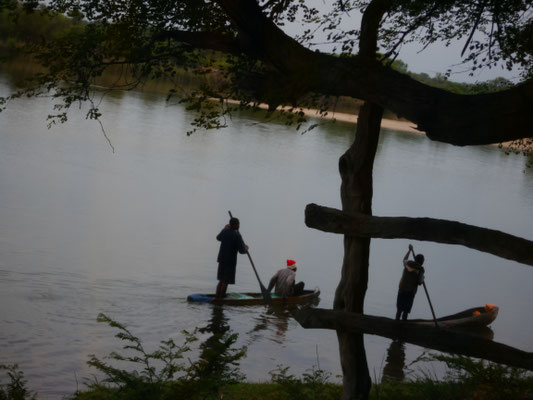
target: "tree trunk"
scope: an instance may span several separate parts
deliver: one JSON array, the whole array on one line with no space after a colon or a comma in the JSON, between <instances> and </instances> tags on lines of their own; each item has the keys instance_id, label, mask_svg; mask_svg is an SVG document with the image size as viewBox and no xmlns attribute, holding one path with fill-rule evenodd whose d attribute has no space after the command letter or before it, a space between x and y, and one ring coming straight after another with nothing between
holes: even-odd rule
<instances>
[{"instance_id":1,"label":"tree trunk","mask_svg":"<svg viewBox=\"0 0 533 400\"><path fill-rule=\"evenodd\" d=\"M359 113L355 141L345 154L339 159L339 171L342 179L341 190L341 198L343 211L350 213L354 212L372 215L373 179L373 166L378 144L383 108L370 102L365 102ZM344 256L341 279L335 294L334 309L363 314L364 302L368 281L370 239L351 235L344 235ZM339 344L340 358L343 375L343 400L368 399L371 387L371 381L366 356L363 334L337 330ZM377 37L379 25L389 0L372 0L365 11L361 23L361 35L359 43L359 55L370 60L375 60L377 49Z\"/></svg>"},{"instance_id":2,"label":"tree trunk","mask_svg":"<svg viewBox=\"0 0 533 400\"><path fill-rule=\"evenodd\" d=\"M381 120L383 108L366 102L360 110L355 141L348 151L340 158L339 167L342 180L341 191L341 198L344 212L356 212L371 215L371 206L373 189L372 182L373 165L378 142ZM370 244L370 239L344 235L344 257L341 280L335 293L334 309L350 312L363 313L364 300L367 288ZM363 335L359 333L351 333L343 331L338 331L340 357L343 374L343 400L368 398L371 385L371 381L366 358Z\"/></svg>"}]
</instances>

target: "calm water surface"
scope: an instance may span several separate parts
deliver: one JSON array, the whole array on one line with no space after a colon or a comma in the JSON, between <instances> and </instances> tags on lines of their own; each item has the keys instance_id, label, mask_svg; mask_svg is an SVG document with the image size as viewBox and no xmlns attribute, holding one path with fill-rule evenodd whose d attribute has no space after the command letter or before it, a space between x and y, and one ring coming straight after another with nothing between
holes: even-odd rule
<instances>
[{"instance_id":1,"label":"calm water surface","mask_svg":"<svg viewBox=\"0 0 533 400\"><path fill-rule=\"evenodd\" d=\"M248 345L248 355L241 365L249 380L266 380L278 364L289 366L296 375L317 364L335 375L340 374L336 336L331 331L304 331L286 312L254 307L223 307L189 304L184 300L189 293L214 291L218 232L228 220L228 209L241 219L241 230L264 282L291 257L299 263L298 277L310 288L318 286L322 292L319 307L331 308L343 257L342 237L305 228L304 209L309 202L340 208L337 160L353 140L354 126L340 123L326 124L304 135L278 122L260 123L256 116L242 113L232 116L228 129L185 136L193 116L180 106L166 104L162 95L134 92L104 98L104 127L117 151L113 154L96 123L85 121L82 111L73 111L69 123L47 130L45 118L51 111L51 102L28 99L14 102L0 117L0 363L18 363L41 398L56 399L73 392L93 371L86 364L89 353L102 357L119 346L111 329L95 321L100 311L125 324L151 348L167 338L182 339L181 330L204 327L221 318L239 337L238 345ZM533 170L524 170L526 159L521 156L506 156L495 147L459 148L432 142L422 136L386 130L382 135L375 170L374 214L385 216L424 216L458 220L533 239ZM427 286L437 314L441 316L486 303L500 305L500 315L491 327L495 340L533 352L533 325L531 318L533 271L530 267L457 246L414 242L415 250L426 254ZM371 268L366 313L391 317L395 314L395 296L408 240L373 240L371 251ZM391 346L390 340L367 335L365 340L372 374L380 377L390 355L408 365L426 350L415 346ZM258 285L247 258L239 257L236 291L255 291ZM430 318L430 310L422 292L416 296L412 317ZM6 94L15 87L6 75L0 75L0 94ZM403 370L408 375L421 366L417 364Z\"/></svg>"}]
</instances>

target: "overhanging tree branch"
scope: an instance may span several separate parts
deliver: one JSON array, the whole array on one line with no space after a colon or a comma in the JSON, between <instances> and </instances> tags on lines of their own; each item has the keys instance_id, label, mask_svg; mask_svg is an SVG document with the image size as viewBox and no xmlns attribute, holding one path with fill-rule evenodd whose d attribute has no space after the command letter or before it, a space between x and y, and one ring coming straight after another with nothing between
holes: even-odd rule
<instances>
[{"instance_id":1,"label":"overhanging tree branch","mask_svg":"<svg viewBox=\"0 0 533 400\"><path fill-rule=\"evenodd\" d=\"M413 122L433 140L459 145L472 145L504 142L532 136L533 114L529 110L533 100L533 80L505 91L479 95L459 95L426 85L368 58L358 56L346 58L314 52L304 47L286 34L264 15L254 0L216 0L238 27L253 41L254 45L274 67L290 81L300 82L297 86L301 92L311 92L339 96L350 96L375 103Z\"/></svg>"},{"instance_id":2,"label":"overhanging tree branch","mask_svg":"<svg viewBox=\"0 0 533 400\"><path fill-rule=\"evenodd\" d=\"M454 330L438 328L431 326L422 326L396 321L388 318L338 311L315 308L303 308L293 312L294 318L306 329L327 329L357 333L366 333L403 341L427 348L479 358L533 371L533 353L527 352L465 332Z\"/></svg>"},{"instance_id":3,"label":"overhanging tree branch","mask_svg":"<svg viewBox=\"0 0 533 400\"><path fill-rule=\"evenodd\" d=\"M328 232L363 237L390 239L400 238L441 243L462 245L470 248L529 265L533 265L533 241L528 240L499 231L470 225L454 221L426 218L394 217L379 217L362 214L350 214L336 209L310 204L305 209L305 222L308 227Z\"/></svg>"}]
</instances>

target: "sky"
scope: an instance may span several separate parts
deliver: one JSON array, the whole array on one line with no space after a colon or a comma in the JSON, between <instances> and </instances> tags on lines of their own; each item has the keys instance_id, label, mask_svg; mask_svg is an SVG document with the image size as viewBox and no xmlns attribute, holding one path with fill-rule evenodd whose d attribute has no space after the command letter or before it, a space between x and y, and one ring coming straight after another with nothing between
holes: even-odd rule
<instances>
[{"instance_id":1,"label":"sky","mask_svg":"<svg viewBox=\"0 0 533 400\"><path fill-rule=\"evenodd\" d=\"M408 68L410 72L420 73L424 72L431 76L435 76L438 73L444 74L450 68L454 71L449 79L453 81L473 83L494 79L498 77L503 77L517 83L521 80L518 70L508 71L499 67L477 71L471 76L469 75L470 71L464 72L467 67L458 65L461 61L461 54L466 38L462 41L458 41L447 47L442 43L437 43L427 48L422 51L422 45L415 43L403 45L400 52L399 59L408 64ZM282 28L288 34L293 37L304 32L300 22L296 21L295 23L289 24ZM353 29L360 26L361 15L353 13L346 23L348 29ZM305 3L310 6L314 6L322 11L326 12L328 2L324 0L310 0ZM323 45L317 47L320 51L329 52L332 46ZM326 41L318 38L317 42Z\"/></svg>"}]
</instances>

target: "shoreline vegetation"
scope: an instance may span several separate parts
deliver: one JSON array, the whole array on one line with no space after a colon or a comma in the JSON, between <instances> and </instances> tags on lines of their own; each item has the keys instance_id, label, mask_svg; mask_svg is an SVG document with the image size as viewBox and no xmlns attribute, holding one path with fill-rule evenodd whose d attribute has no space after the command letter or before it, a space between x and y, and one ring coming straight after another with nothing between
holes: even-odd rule
<instances>
[{"instance_id":1,"label":"shoreline vegetation","mask_svg":"<svg viewBox=\"0 0 533 400\"><path fill-rule=\"evenodd\" d=\"M31 60L27 54L51 41L61 38L86 28L81 15L44 14L39 12L28 12L20 5L12 10L0 9L0 67L13 70L21 68L29 73L46 72L37 62ZM142 89L155 90L166 95L177 85L184 87L186 91L198 89L207 83L216 90L222 87L226 82L219 69L228 66L223 55L206 51L203 55L194 57L197 61L203 63L194 70L175 70L170 75L175 82L163 79L150 79L140 85ZM400 60L395 60L391 67L423 83L458 94L475 94L488 93L507 89L515 85L503 76L486 82L466 83L450 81L445 74L438 73L432 77L425 73L414 73L408 70L408 64ZM321 117L318 109L327 109L329 119L333 113L336 120L356 123L358 111L363 102L357 99L342 96L338 98L320 98L310 99L303 106L304 115ZM109 86L118 86L128 89L135 80L128 76L127 69L110 67L96 83ZM421 133L413 127L412 123L401 119L386 109L383 116L386 120L383 127ZM163 71L158 71L158 77L165 77Z\"/></svg>"},{"instance_id":2,"label":"shoreline vegetation","mask_svg":"<svg viewBox=\"0 0 533 400\"><path fill-rule=\"evenodd\" d=\"M285 116L291 113L301 113L304 117L322 120L333 120L353 124L357 124L359 109L363 102L357 99L342 97L334 99L334 105L329 104L333 99L321 99L327 106L325 110L313 107L299 107L279 106L274 110ZM176 84L184 88L183 97L189 96L190 92L205 84L220 85L218 74L200 74L190 71L178 71L173 82L163 79L151 79L136 86L132 89L147 93L153 93L168 96L170 91L174 89ZM16 76L16 86L24 86L25 79L36 73L45 71L40 65L25 56L19 51L6 51L0 39L0 69ZM382 128L424 135L423 131L416 129L416 125L410 121L398 117L385 109L381 124ZM132 85L133 79L126 77L123 71L111 69L104 74L97 83L103 87L120 84L126 86ZM497 146L507 153L530 155L527 151L528 147L527 143L508 142L500 144L492 144ZM270 113L268 104L254 104L256 108ZM237 106L241 103L237 100L225 99L225 104ZM173 97L180 98L179 93L174 93ZM212 97L213 102L219 100ZM6 57L6 53L11 55Z\"/></svg>"},{"instance_id":3,"label":"shoreline vegetation","mask_svg":"<svg viewBox=\"0 0 533 400\"><path fill-rule=\"evenodd\" d=\"M27 75L46 71L27 56L28 50L34 47L84 28L85 23L80 15L50 15L37 12L28 13L21 7L12 10L0 9L0 68L10 71L26 71ZM125 90L138 89L145 91L160 93L168 97L170 92L176 97L181 97L174 91L177 86L184 89L183 97L190 96L190 92L206 85L216 89L224 85L224 78L217 68L226 64L221 55L210 53L201 58L211 67L200 66L196 71L186 70L177 70L172 73L172 81L164 79L152 79L137 85L124 69L112 68L94 83L106 86L120 86ZM393 68L423 83L459 94L473 94L488 93L503 90L514 86L513 82L501 77L484 82L466 83L450 81L446 75L439 73L432 77L425 73L414 73L409 71L407 63L397 60L392 63ZM362 101L346 97L313 99L301 107L296 107L291 111L302 116L328 120L334 120L357 124L357 117ZM400 118L385 109L382 124L383 128L413 133L422 134L412 122ZM532 155L526 151L531 148L533 139L499 144L495 144L508 153L522 153ZM276 109L289 116L290 106ZM262 109L268 109L268 105L260 104L255 106ZM231 104L238 104L238 101L226 101ZM16 23L11 17L17 14Z\"/></svg>"},{"instance_id":4,"label":"shoreline vegetation","mask_svg":"<svg viewBox=\"0 0 533 400\"><path fill-rule=\"evenodd\" d=\"M302 112L305 117L320 120L333 120L357 125L358 111L363 102L352 98L341 97L337 99L334 108L322 112L317 108L278 106L275 111L284 114ZM23 85L25 78L44 70L38 64L19 55L5 60L0 59L0 69L17 75L17 85ZM393 113L385 111L381 124L381 128L423 135L423 131L417 130L415 124L410 121L396 117ZM175 82L160 80L150 80L139 85L134 89L147 93L154 93L167 97ZM217 76L197 75L193 72L181 71L177 78L179 84L191 90L203 84L211 79L217 80ZM119 76L121 84L128 85L131 81L124 77L120 71L108 71L97 84L104 86L116 83ZM513 153L517 154L522 152L526 155L532 153L526 153L527 144L508 142L500 144L495 144L491 146L497 146L507 153ZM223 101L228 105L237 106L241 103L237 100L227 99ZM267 104L255 104L257 108L271 113ZM215 103L218 99L210 98ZM3 48L0 44L0 55ZM176 93L175 97L179 97Z\"/></svg>"},{"instance_id":5,"label":"shoreline vegetation","mask_svg":"<svg viewBox=\"0 0 533 400\"><path fill-rule=\"evenodd\" d=\"M319 361L299 377L291 374L289 368L279 365L269 373L271 381L257 382L247 382L240 370L240 362L246 355L247 347L236 347L237 336L223 320L218 320L206 328L196 329L192 332L182 331L183 343L179 344L172 339L161 341L158 349L152 352L147 350L141 340L125 326L101 313L96 322L104 323L118 331L114 336L122 342L122 350L112 352L102 359L90 354L88 364L99 372L85 381L86 390L78 390L65 398L73 400L174 400L186 398L192 400L330 400L339 399L342 394L342 385L330 382L331 374L321 369ZM447 367L447 376L440 381L427 371L406 381L402 363L400 375L386 373L387 365L383 370L383 374L376 376L370 395L370 400L404 400L427 399L452 400L474 399L493 400L523 400L533 398L533 376L530 372L461 356L428 354L412 362L407 369L412 373L414 364L420 362L444 362ZM24 375L17 365L0 365L0 400L38 400L40 395L33 392ZM208 336L203 342L199 341L199 334Z\"/></svg>"}]
</instances>

